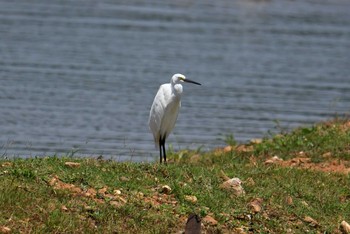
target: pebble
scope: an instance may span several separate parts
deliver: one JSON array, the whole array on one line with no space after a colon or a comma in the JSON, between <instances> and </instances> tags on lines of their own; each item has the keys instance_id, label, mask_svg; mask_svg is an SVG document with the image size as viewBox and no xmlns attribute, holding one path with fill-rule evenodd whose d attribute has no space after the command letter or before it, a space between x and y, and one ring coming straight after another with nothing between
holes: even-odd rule
<instances>
[{"instance_id":1,"label":"pebble","mask_svg":"<svg viewBox=\"0 0 350 234\"><path fill-rule=\"evenodd\" d=\"M284 160L282 159L277 156L274 156L270 158L265 161L265 164L275 164Z\"/></svg>"},{"instance_id":2,"label":"pebble","mask_svg":"<svg viewBox=\"0 0 350 234\"><path fill-rule=\"evenodd\" d=\"M204 223L206 223L213 226L217 225L218 221L216 220L212 217L208 215L206 216L202 219Z\"/></svg>"},{"instance_id":3,"label":"pebble","mask_svg":"<svg viewBox=\"0 0 350 234\"><path fill-rule=\"evenodd\" d=\"M167 185L163 185L161 189L161 192L165 194L170 194L172 189L171 188L171 187Z\"/></svg>"},{"instance_id":4,"label":"pebble","mask_svg":"<svg viewBox=\"0 0 350 234\"><path fill-rule=\"evenodd\" d=\"M0 226L0 233L11 233L11 229L8 227L4 226Z\"/></svg>"},{"instance_id":5,"label":"pebble","mask_svg":"<svg viewBox=\"0 0 350 234\"><path fill-rule=\"evenodd\" d=\"M343 220L340 225L340 230L341 228L342 233L346 234L350 234L350 227L349 223L348 223L344 220Z\"/></svg>"},{"instance_id":6,"label":"pebble","mask_svg":"<svg viewBox=\"0 0 350 234\"><path fill-rule=\"evenodd\" d=\"M249 205L250 205L251 209L254 213L258 213L261 212L262 208L262 205L263 199L259 198L255 198L254 200L253 198L253 202L252 200Z\"/></svg>"},{"instance_id":7,"label":"pebble","mask_svg":"<svg viewBox=\"0 0 350 234\"><path fill-rule=\"evenodd\" d=\"M196 196L189 195L185 195L184 198L185 200L192 203L196 203L198 199L197 198Z\"/></svg>"},{"instance_id":8,"label":"pebble","mask_svg":"<svg viewBox=\"0 0 350 234\"><path fill-rule=\"evenodd\" d=\"M234 194L238 196L244 195L245 193L244 189L241 184L242 184L241 180L238 178L233 178L224 182L220 187L224 189L233 191Z\"/></svg>"}]
</instances>

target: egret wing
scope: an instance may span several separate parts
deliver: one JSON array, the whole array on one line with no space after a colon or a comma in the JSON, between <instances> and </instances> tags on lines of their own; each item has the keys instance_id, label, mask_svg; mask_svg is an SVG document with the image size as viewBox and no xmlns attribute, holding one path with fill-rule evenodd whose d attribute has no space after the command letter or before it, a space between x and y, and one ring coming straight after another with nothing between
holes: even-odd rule
<instances>
[{"instance_id":1,"label":"egret wing","mask_svg":"<svg viewBox=\"0 0 350 234\"><path fill-rule=\"evenodd\" d=\"M181 103L179 99L174 96L171 97L171 102L169 102L165 109L165 113L164 114L161 122L160 135L165 137L166 138L167 138L173 129L175 125L178 115L179 110Z\"/></svg>"},{"instance_id":2,"label":"egret wing","mask_svg":"<svg viewBox=\"0 0 350 234\"><path fill-rule=\"evenodd\" d=\"M162 121L165 109L165 96L166 84L162 84L164 85L161 85L155 97L150 111L149 120L149 125L150 129L153 134L154 140L157 147L158 145L160 135L161 121Z\"/></svg>"}]
</instances>

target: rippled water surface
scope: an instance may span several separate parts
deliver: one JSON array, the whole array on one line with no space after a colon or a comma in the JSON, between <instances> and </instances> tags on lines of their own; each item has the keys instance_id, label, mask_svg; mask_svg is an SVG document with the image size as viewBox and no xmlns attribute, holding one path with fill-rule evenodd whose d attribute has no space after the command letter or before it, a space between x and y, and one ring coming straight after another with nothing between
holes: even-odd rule
<instances>
[{"instance_id":1,"label":"rippled water surface","mask_svg":"<svg viewBox=\"0 0 350 234\"><path fill-rule=\"evenodd\" d=\"M156 158L158 152L154 147L147 123L150 106L160 84L168 82L173 73L182 73L204 85L185 85L181 111L176 127L168 140L175 150L201 147L209 149L225 144L224 137L232 133L238 141L265 136L269 130L274 131L276 125L288 129L349 113L350 87L350 0L272 0L258 1L246 0L228 1L224 0L212 1L144 1L76 0L72 1L16 0L0 0L0 154L7 156L29 156L73 153L77 155L92 156L102 155L123 160L150 161Z\"/></svg>"}]
</instances>

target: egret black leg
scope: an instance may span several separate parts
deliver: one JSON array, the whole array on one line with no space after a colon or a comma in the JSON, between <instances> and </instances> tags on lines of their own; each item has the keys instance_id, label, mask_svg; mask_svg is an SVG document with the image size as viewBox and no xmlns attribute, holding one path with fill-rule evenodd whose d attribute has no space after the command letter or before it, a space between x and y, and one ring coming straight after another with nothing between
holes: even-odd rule
<instances>
[{"instance_id":1,"label":"egret black leg","mask_svg":"<svg viewBox=\"0 0 350 234\"><path fill-rule=\"evenodd\" d=\"M163 140L163 151L164 163L166 163L166 155L165 142L165 137Z\"/></svg>"},{"instance_id":2,"label":"egret black leg","mask_svg":"<svg viewBox=\"0 0 350 234\"><path fill-rule=\"evenodd\" d=\"M162 163L162 138L159 139L159 144L160 158L160 163Z\"/></svg>"},{"instance_id":3,"label":"egret black leg","mask_svg":"<svg viewBox=\"0 0 350 234\"><path fill-rule=\"evenodd\" d=\"M160 137L159 142L160 159L160 163L162 163L163 158L164 159L164 163L166 163L166 156L165 141L165 137Z\"/></svg>"}]
</instances>

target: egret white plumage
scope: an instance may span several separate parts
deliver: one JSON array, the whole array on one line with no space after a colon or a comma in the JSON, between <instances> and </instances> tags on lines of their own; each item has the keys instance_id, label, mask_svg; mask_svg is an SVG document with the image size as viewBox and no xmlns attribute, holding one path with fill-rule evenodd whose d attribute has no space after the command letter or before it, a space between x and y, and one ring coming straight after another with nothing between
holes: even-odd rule
<instances>
[{"instance_id":1,"label":"egret white plumage","mask_svg":"<svg viewBox=\"0 0 350 234\"><path fill-rule=\"evenodd\" d=\"M175 125L181 103L181 96L183 91L182 82L192 83L197 85L201 85L200 83L187 79L184 75L180 74L174 74L171 79L170 83L162 84L159 89L155 97L150 111L149 120L149 126L151 131L152 131L155 143L159 147L160 157L160 164L163 158L166 163L166 157L165 142Z\"/></svg>"}]
</instances>

